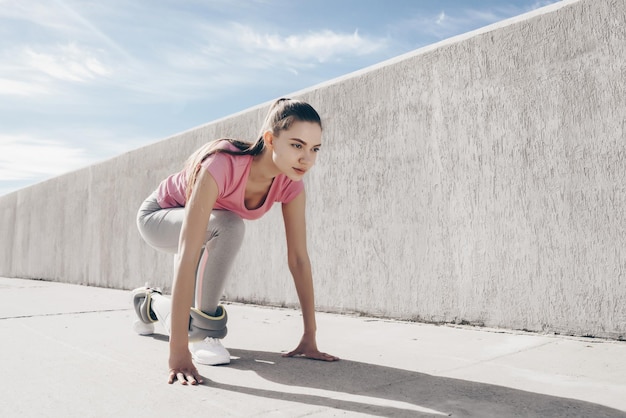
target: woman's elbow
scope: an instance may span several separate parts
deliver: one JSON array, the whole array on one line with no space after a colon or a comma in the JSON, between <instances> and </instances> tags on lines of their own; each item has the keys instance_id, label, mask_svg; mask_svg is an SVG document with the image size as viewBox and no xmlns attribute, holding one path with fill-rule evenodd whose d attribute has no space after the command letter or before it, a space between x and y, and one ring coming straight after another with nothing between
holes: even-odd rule
<instances>
[{"instance_id":1,"label":"woman's elbow","mask_svg":"<svg viewBox=\"0 0 626 418\"><path fill-rule=\"evenodd\" d=\"M310 269L310 260L307 254L288 254L288 266L291 271L299 271L305 269Z\"/></svg>"}]
</instances>

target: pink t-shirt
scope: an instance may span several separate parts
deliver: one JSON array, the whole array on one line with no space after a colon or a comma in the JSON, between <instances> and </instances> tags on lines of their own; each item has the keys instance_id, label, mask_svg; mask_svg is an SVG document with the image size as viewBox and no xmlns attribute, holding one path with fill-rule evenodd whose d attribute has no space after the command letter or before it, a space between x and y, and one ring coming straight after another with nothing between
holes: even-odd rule
<instances>
[{"instance_id":1,"label":"pink t-shirt","mask_svg":"<svg viewBox=\"0 0 626 418\"><path fill-rule=\"evenodd\" d=\"M304 188L303 181L293 181L283 174L276 176L270 187L268 194L263 204L257 209L247 209L244 202L245 190L253 157L249 155L231 155L223 153L219 153L209 156L201 165L212 175L216 182L219 190L218 197L213 209L231 211L248 220L258 219L268 211L275 202L287 203L294 199ZM162 208L179 207L184 207L186 202L187 175L185 169L170 176L161 182L157 189L157 201ZM225 141L225 148L237 150L235 146Z\"/></svg>"}]
</instances>

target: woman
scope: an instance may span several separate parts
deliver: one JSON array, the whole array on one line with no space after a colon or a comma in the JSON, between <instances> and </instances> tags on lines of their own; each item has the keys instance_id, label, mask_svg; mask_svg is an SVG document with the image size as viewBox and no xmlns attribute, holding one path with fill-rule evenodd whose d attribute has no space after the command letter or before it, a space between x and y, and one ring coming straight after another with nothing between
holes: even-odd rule
<instances>
[{"instance_id":1,"label":"woman","mask_svg":"<svg viewBox=\"0 0 626 418\"><path fill-rule=\"evenodd\" d=\"M146 242L157 249L175 254L175 270L171 301L155 289L145 287L133 290L133 300L139 320L134 325L139 334L152 334L155 321L161 321L170 334L169 383L195 384L203 382L192 360L204 364L224 364L230 362L230 356L219 340L226 335L227 312L219 303L230 269L243 239L244 225L242 219L257 219L269 210L274 202L281 202L288 249L288 265L294 280L303 315L304 333L297 348L284 356L298 356L334 362L337 357L321 352L317 349L313 281L306 243L305 216L305 193L302 178L313 166L321 146L322 125L319 115L309 104L297 100L279 99L271 107L258 138L254 143L228 139L217 140L202 147L189 158L183 170L166 178L140 208L137 220L139 231Z\"/></svg>"}]
</instances>

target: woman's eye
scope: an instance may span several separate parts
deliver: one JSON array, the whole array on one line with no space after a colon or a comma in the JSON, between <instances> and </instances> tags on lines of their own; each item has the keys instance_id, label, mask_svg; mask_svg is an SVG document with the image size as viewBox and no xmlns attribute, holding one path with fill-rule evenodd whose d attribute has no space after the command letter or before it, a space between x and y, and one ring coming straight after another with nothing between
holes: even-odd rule
<instances>
[{"instance_id":1,"label":"woman's eye","mask_svg":"<svg viewBox=\"0 0 626 418\"><path fill-rule=\"evenodd\" d=\"M302 145L297 143L295 143L291 145L297 149L301 149L302 147Z\"/></svg>"},{"instance_id":2,"label":"woman's eye","mask_svg":"<svg viewBox=\"0 0 626 418\"><path fill-rule=\"evenodd\" d=\"M313 151L317 153L318 152L320 151L320 148L314 148Z\"/></svg>"}]
</instances>

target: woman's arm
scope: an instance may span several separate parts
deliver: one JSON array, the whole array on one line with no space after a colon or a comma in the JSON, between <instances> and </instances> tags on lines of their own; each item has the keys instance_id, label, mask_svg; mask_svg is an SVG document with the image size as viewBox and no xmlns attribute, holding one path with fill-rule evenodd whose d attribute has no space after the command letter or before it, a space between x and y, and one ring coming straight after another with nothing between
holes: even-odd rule
<instances>
[{"instance_id":1,"label":"woman's arm","mask_svg":"<svg viewBox=\"0 0 626 418\"><path fill-rule=\"evenodd\" d=\"M293 277L302 312L304 325L304 333L300 343L296 349L284 355L286 356L301 355L308 358L330 361L338 360L337 357L318 351L316 343L316 328L314 294L311 266L307 248L306 237L305 207L306 203L305 192L303 191L290 202L283 205L283 216L285 227L288 255L288 263L290 271Z\"/></svg>"},{"instance_id":2,"label":"woman's arm","mask_svg":"<svg viewBox=\"0 0 626 418\"><path fill-rule=\"evenodd\" d=\"M169 384L177 379L183 384L201 382L200 376L192 361L188 346L188 336L189 314L192 303L195 284L195 273L211 213L218 195L218 188L214 179L207 170L201 169L191 195L185 207L185 216L180 234L179 249L172 292L171 331L170 333Z\"/></svg>"}]
</instances>

